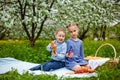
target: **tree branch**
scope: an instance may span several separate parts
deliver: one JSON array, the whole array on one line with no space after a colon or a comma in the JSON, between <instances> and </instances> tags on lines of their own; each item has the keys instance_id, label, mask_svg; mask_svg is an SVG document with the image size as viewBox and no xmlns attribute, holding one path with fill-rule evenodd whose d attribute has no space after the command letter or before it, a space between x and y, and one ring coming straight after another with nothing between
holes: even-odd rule
<instances>
[{"instance_id":1,"label":"tree branch","mask_svg":"<svg viewBox=\"0 0 120 80\"><path fill-rule=\"evenodd\" d=\"M20 0L18 0L19 6L20 4L20 9L21 21L22 21L24 20L26 11L27 1L25 3L24 9L23 6ZM31 40L30 34L27 28L25 23L23 21L22 23L23 27L23 28L25 31L30 41L30 38Z\"/></svg>"},{"instance_id":2,"label":"tree branch","mask_svg":"<svg viewBox=\"0 0 120 80\"><path fill-rule=\"evenodd\" d=\"M47 19L47 14L44 18L44 19L41 23L40 27L39 32L38 32L36 37L35 40L37 40L40 35L42 31L43 27L44 24ZM56 0L53 0L48 10L50 12L51 9L55 1Z\"/></svg>"},{"instance_id":3,"label":"tree branch","mask_svg":"<svg viewBox=\"0 0 120 80\"><path fill-rule=\"evenodd\" d=\"M34 39L34 34L35 36L34 32L35 34L36 24L37 26L36 22L32 22L32 39ZM34 2L35 4L35 0L33 0L32 11L33 9L33 17L36 16L35 6Z\"/></svg>"},{"instance_id":4,"label":"tree branch","mask_svg":"<svg viewBox=\"0 0 120 80\"><path fill-rule=\"evenodd\" d=\"M78 38L82 40L86 37L86 34L88 31L90 27L88 26L86 30L84 30L80 37Z\"/></svg>"}]
</instances>

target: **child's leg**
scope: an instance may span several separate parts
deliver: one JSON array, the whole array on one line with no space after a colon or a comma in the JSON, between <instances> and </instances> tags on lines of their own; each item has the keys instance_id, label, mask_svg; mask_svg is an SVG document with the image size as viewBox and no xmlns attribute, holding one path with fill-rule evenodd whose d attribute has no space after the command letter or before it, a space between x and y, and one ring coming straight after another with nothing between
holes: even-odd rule
<instances>
[{"instance_id":1,"label":"child's leg","mask_svg":"<svg viewBox=\"0 0 120 80\"><path fill-rule=\"evenodd\" d=\"M71 69L76 72L80 70L84 70L82 71L92 73L96 71L92 69L90 69L89 65L82 66L78 65L76 65Z\"/></svg>"},{"instance_id":2,"label":"child's leg","mask_svg":"<svg viewBox=\"0 0 120 80\"><path fill-rule=\"evenodd\" d=\"M65 62L58 61L54 61L51 67L53 70L59 69L65 67Z\"/></svg>"},{"instance_id":3,"label":"child's leg","mask_svg":"<svg viewBox=\"0 0 120 80\"><path fill-rule=\"evenodd\" d=\"M80 65L76 65L71 69L74 71L78 71L82 68L81 67Z\"/></svg>"},{"instance_id":4,"label":"child's leg","mask_svg":"<svg viewBox=\"0 0 120 80\"><path fill-rule=\"evenodd\" d=\"M42 67L44 71L56 70L57 69L61 68L65 66L65 63L63 62L52 60L48 62L45 63L45 65L44 63Z\"/></svg>"},{"instance_id":5,"label":"child's leg","mask_svg":"<svg viewBox=\"0 0 120 80\"><path fill-rule=\"evenodd\" d=\"M88 72L91 73L95 72L95 70L90 68L90 66L89 65L85 65L84 67L83 65L83 69Z\"/></svg>"},{"instance_id":6,"label":"child's leg","mask_svg":"<svg viewBox=\"0 0 120 80\"><path fill-rule=\"evenodd\" d=\"M88 65L83 66L89 69L91 69L90 66L91 65L86 64Z\"/></svg>"},{"instance_id":7,"label":"child's leg","mask_svg":"<svg viewBox=\"0 0 120 80\"><path fill-rule=\"evenodd\" d=\"M41 66L42 65L38 65L38 66L33 67L28 70L34 71L35 70L40 70Z\"/></svg>"}]
</instances>

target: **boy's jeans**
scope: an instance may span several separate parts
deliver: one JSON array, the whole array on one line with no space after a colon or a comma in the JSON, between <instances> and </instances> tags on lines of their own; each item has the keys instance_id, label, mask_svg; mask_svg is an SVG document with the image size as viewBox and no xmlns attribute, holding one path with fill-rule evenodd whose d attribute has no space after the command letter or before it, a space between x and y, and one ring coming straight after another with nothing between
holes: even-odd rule
<instances>
[{"instance_id":1,"label":"boy's jeans","mask_svg":"<svg viewBox=\"0 0 120 80\"><path fill-rule=\"evenodd\" d=\"M49 71L54 70L65 67L65 62L58 61L54 60L50 60L50 61L44 63L44 64L36 66L30 69L31 70L38 70Z\"/></svg>"}]
</instances>

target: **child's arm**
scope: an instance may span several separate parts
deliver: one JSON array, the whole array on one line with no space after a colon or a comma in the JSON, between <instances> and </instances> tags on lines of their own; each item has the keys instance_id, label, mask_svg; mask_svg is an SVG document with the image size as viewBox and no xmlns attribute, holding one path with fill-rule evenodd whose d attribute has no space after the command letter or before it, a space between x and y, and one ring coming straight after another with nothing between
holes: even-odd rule
<instances>
[{"instance_id":1,"label":"child's arm","mask_svg":"<svg viewBox=\"0 0 120 80\"><path fill-rule=\"evenodd\" d=\"M60 59L64 59L66 55L67 45L65 44L67 43L63 44L60 50L59 49L56 57L56 58Z\"/></svg>"},{"instance_id":2,"label":"child's arm","mask_svg":"<svg viewBox=\"0 0 120 80\"><path fill-rule=\"evenodd\" d=\"M68 57L70 57L68 58L73 57L73 53L74 52L70 51L66 54L67 59Z\"/></svg>"},{"instance_id":3,"label":"child's arm","mask_svg":"<svg viewBox=\"0 0 120 80\"><path fill-rule=\"evenodd\" d=\"M48 51L52 51L51 47L51 43L50 42L46 48Z\"/></svg>"},{"instance_id":4,"label":"child's arm","mask_svg":"<svg viewBox=\"0 0 120 80\"><path fill-rule=\"evenodd\" d=\"M81 42L80 51L81 51L80 54L81 58L84 58L84 54L83 45Z\"/></svg>"},{"instance_id":5,"label":"child's arm","mask_svg":"<svg viewBox=\"0 0 120 80\"><path fill-rule=\"evenodd\" d=\"M53 51L50 53L54 56L57 56L56 51L57 45L56 47L55 41L51 41L51 43L49 43L48 47L47 45L47 50L49 51Z\"/></svg>"},{"instance_id":6,"label":"child's arm","mask_svg":"<svg viewBox=\"0 0 120 80\"><path fill-rule=\"evenodd\" d=\"M53 42L52 40L51 45L52 53L54 56L54 53L56 57L56 49L57 47L54 40Z\"/></svg>"},{"instance_id":7,"label":"child's arm","mask_svg":"<svg viewBox=\"0 0 120 80\"><path fill-rule=\"evenodd\" d=\"M51 43L50 42L46 48L48 51L54 51L55 53L56 49L56 46L53 40Z\"/></svg>"},{"instance_id":8,"label":"child's arm","mask_svg":"<svg viewBox=\"0 0 120 80\"><path fill-rule=\"evenodd\" d=\"M59 55L55 52L57 51L52 51L52 55L54 56L58 56Z\"/></svg>"},{"instance_id":9,"label":"child's arm","mask_svg":"<svg viewBox=\"0 0 120 80\"><path fill-rule=\"evenodd\" d=\"M67 43L67 52L66 57L68 58L73 57L72 47L71 46L69 41L65 42Z\"/></svg>"}]
</instances>

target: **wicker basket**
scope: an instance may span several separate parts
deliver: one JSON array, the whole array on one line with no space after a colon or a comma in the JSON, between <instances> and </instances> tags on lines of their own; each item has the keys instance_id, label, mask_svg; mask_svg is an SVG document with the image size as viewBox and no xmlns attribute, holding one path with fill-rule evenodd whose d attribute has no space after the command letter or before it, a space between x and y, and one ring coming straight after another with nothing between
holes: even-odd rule
<instances>
[{"instance_id":1,"label":"wicker basket","mask_svg":"<svg viewBox=\"0 0 120 80\"><path fill-rule=\"evenodd\" d=\"M106 44L102 44L97 50L94 57L90 56L88 56L83 59L88 60L94 59L93 60L106 58L104 57L97 57L97 55L100 49L105 46L109 46L112 47L113 51L114 51L114 55L113 59L108 58L110 59L109 62L114 63L118 63L118 59L116 57L116 49L115 48L112 44L108 43L104 43Z\"/></svg>"}]
</instances>

